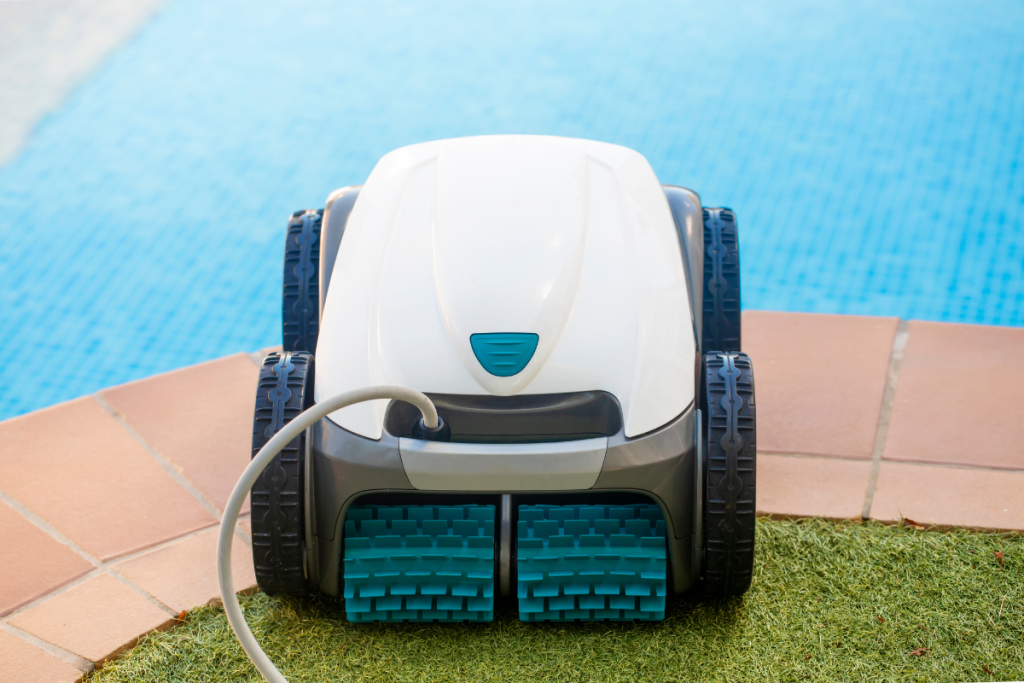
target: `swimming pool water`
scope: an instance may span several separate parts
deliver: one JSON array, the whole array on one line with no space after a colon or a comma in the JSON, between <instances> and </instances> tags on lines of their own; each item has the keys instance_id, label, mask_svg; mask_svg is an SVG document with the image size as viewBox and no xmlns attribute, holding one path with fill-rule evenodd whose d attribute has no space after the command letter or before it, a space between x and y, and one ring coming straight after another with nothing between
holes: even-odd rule
<instances>
[{"instance_id":1,"label":"swimming pool water","mask_svg":"<svg viewBox=\"0 0 1024 683\"><path fill-rule=\"evenodd\" d=\"M662 181L697 189L706 205L729 205L740 215L745 308L864 314L1024 326L1024 4L1003 0L982 5L944 0L722 2L412 2L280 3L267 0L170 0L136 37L120 48L41 123L19 155L0 168L0 335L11 353L3 369L0 417L7 417L143 376L226 354L279 343L281 259L286 216L297 208L320 207L331 188L363 181L379 156L398 146L443 137L492 133L536 133L586 137L631 146L647 156Z\"/></svg>"}]
</instances>

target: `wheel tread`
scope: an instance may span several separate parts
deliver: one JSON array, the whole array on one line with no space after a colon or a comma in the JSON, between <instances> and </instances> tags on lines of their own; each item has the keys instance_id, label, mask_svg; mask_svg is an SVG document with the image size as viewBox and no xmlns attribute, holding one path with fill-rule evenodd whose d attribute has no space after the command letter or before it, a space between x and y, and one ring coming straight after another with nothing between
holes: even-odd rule
<instances>
[{"instance_id":1,"label":"wheel tread","mask_svg":"<svg viewBox=\"0 0 1024 683\"><path fill-rule=\"evenodd\" d=\"M304 596L307 592L302 541L304 532L303 501L303 464L304 436L300 436L285 446L256 481L250 491L253 560L257 583L261 590L270 595ZM270 353L263 362L258 383L252 444L253 457L282 428L304 409L311 398L313 363L309 353Z\"/></svg>"},{"instance_id":2,"label":"wheel tread","mask_svg":"<svg viewBox=\"0 0 1024 683\"><path fill-rule=\"evenodd\" d=\"M704 363L704 403L707 414L705 450L707 459L704 501L704 551L702 577L705 593L716 596L740 595L749 589L753 572L756 502L756 420L752 363L744 353L706 353Z\"/></svg>"},{"instance_id":3,"label":"wheel tread","mask_svg":"<svg viewBox=\"0 0 1024 683\"><path fill-rule=\"evenodd\" d=\"M282 328L284 351L315 352L319 329L319 256L323 209L294 212L288 221L284 259Z\"/></svg>"},{"instance_id":4,"label":"wheel tread","mask_svg":"<svg viewBox=\"0 0 1024 683\"><path fill-rule=\"evenodd\" d=\"M704 283L702 309L702 351L739 351L741 347L740 282L738 227L734 212L727 208L709 208L703 210L704 226Z\"/></svg>"}]
</instances>

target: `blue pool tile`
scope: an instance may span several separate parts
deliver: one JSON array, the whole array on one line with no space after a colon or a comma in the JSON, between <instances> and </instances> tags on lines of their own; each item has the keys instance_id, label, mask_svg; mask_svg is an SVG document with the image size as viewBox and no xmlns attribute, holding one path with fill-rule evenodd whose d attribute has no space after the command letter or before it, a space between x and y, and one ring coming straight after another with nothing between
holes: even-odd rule
<instances>
[{"instance_id":1,"label":"blue pool tile","mask_svg":"<svg viewBox=\"0 0 1024 683\"><path fill-rule=\"evenodd\" d=\"M708 205L731 205L740 217L745 308L880 315L1024 326L1024 4L1007 0L986 4L866 0L838 4L795 0L723 3L572 1L475 4L462 2L312 3L170 0L135 37L112 54L40 124L20 153L0 168L0 335L11 352L0 381L0 417L7 417L129 380L226 354L279 343L281 256L286 216L298 208L319 207L332 188L362 181L381 154L405 144L450 136L512 132L580 136L627 145L645 153L662 181L695 188Z\"/></svg>"}]
</instances>

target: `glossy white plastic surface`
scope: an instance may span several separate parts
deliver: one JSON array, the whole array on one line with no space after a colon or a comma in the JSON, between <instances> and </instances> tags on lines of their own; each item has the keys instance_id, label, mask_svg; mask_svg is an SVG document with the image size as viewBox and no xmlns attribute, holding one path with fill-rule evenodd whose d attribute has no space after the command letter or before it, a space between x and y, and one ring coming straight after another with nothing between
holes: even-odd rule
<instances>
[{"instance_id":1,"label":"glossy white plastic surface","mask_svg":"<svg viewBox=\"0 0 1024 683\"><path fill-rule=\"evenodd\" d=\"M438 141L402 148L386 155L373 170L352 210L331 279L317 346L316 399L369 385L399 384L430 393L512 395L598 390L611 392L622 404L626 437L654 430L681 413L694 398L695 344L679 241L663 190L644 156L627 148L593 141L538 136L489 136ZM472 333L522 332L539 334L538 350L523 371L512 377L491 376L478 362L469 343ZM329 416L339 426L372 439L382 436L385 400L351 406Z\"/></svg>"}]
</instances>

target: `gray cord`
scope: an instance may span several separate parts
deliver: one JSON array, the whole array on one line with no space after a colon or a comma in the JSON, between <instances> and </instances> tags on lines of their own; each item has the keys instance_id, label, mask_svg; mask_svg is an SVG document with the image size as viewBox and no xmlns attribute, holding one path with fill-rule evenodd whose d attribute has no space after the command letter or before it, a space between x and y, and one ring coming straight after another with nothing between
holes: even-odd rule
<instances>
[{"instance_id":1,"label":"gray cord","mask_svg":"<svg viewBox=\"0 0 1024 683\"><path fill-rule=\"evenodd\" d=\"M422 412L424 423L430 429L438 428L437 410L427 396L412 389L394 386L378 386L347 392L320 403L301 413L271 438L246 467L228 499L220 526L217 553L219 587L228 621L244 650L256 668L269 683L287 683L287 679L281 674L260 647L244 619L232 579L231 548L239 513L246 497L259 476L284 447L309 427L324 417L344 407L372 399L392 399L405 401L414 405Z\"/></svg>"}]
</instances>

